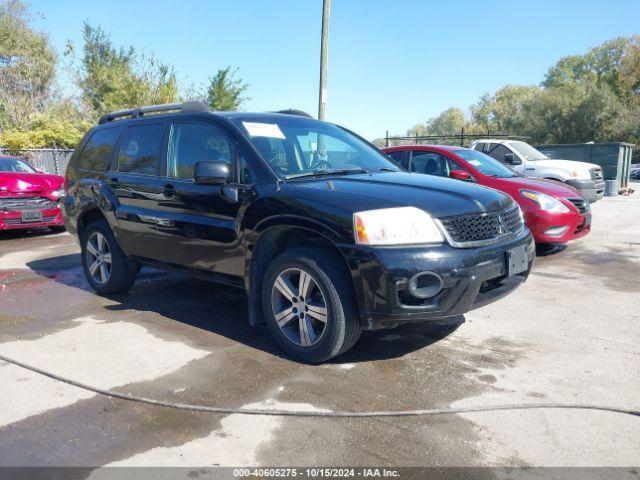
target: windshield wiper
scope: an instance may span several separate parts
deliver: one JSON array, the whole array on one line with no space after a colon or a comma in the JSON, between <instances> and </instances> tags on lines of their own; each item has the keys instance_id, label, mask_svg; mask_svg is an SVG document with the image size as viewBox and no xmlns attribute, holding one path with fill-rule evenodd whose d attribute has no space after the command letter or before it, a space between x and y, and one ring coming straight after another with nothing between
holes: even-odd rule
<instances>
[{"instance_id":1,"label":"windshield wiper","mask_svg":"<svg viewBox=\"0 0 640 480\"><path fill-rule=\"evenodd\" d=\"M285 179L292 179L306 177L322 176L335 175L346 175L354 173L370 173L369 171L363 168L357 168L353 169L320 169L309 172L306 172L295 174L285 176Z\"/></svg>"}]
</instances>

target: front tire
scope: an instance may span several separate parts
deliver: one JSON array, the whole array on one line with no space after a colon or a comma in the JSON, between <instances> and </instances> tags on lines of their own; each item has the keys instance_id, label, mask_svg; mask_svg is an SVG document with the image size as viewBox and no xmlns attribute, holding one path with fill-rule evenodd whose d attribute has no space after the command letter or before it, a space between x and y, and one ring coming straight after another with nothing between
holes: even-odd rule
<instances>
[{"instance_id":1,"label":"front tire","mask_svg":"<svg viewBox=\"0 0 640 480\"><path fill-rule=\"evenodd\" d=\"M140 267L136 262L128 260L120 248L107 222L102 220L89 224L82 235L81 247L82 263L86 278L92 289L101 294L119 293L128 291L135 281Z\"/></svg>"},{"instance_id":2,"label":"front tire","mask_svg":"<svg viewBox=\"0 0 640 480\"><path fill-rule=\"evenodd\" d=\"M322 248L303 247L290 250L280 255L272 261L267 270L262 288L262 303L267 326L278 345L291 356L309 363L319 363L335 357L345 352L355 344L359 337L361 331L350 277L341 264L342 259L336 257L332 252Z\"/></svg>"}]
</instances>

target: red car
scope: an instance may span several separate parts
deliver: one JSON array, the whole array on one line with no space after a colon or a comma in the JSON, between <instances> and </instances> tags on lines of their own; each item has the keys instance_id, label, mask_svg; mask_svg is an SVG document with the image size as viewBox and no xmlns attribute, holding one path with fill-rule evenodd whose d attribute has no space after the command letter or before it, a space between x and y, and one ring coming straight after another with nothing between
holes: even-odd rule
<instances>
[{"instance_id":1,"label":"red car","mask_svg":"<svg viewBox=\"0 0 640 480\"><path fill-rule=\"evenodd\" d=\"M578 190L557 181L524 177L496 160L478 151L454 146L415 145L384 148L384 152L408 170L412 172L449 177L455 179L475 182L483 186L490 187L508 194L519 204L523 212L526 223L537 243L564 243L584 236L589 233L591 224L591 212L589 202L584 199Z\"/></svg>"},{"instance_id":2,"label":"red car","mask_svg":"<svg viewBox=\"0 0 640 480\"><path fill-rule=\"evenodd\" d=\"M65 179L61 176L40 173L25 162L17 158L4 156L0 156L0 230L21 229L40 227L49 227L62 230L64 226L58 199L64 194L63 184Z\"/></svg>"}]
</instances>

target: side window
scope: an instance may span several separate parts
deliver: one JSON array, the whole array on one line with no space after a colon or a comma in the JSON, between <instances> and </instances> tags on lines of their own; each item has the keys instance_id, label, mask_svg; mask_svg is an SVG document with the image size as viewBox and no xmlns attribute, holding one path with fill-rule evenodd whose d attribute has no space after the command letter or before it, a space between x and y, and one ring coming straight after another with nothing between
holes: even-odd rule
<instances>
[{"instance_id":1,"label":"side window","mask_svg":"<svg viewBox=\"0 0 640 480\"><path fill-rule=\"evenodd\" d=\"M101 172L106 171L114 148L122 128L110 128L108 129L101 129L94 132L91 136L81 154L78 160L77 167L83 169Z\"/></svg>"},{"instance_id":2,"label":"side window","mask_svg":"<svg viewBox=\"0 0 640 480\"><path fill-rule=\"evenodd\" d=\"M386 154L393 159L393 160L404 168L406 169L408 166L408 162L406 161L403 162L404 151L393 151L395 152L390 152Z\"/></svg>"},{"instance_id":3,"label":"side window","mask_svg":"<svg viewBox=\"0 0 640 480\"><path fill-rule=\"evenodd\" d=\"M235 151L233 142L226 133L216 126L208 123L174 123L171 128L168 151L168 157L167 176L184 179L193 179L194 167L197 162L228 162L232 178L234 178L234 167Z\"/></svg>"},{"instance_id":4,"label":"side window","mask_svg":"<svg viewBox=\"0 0 640 480\"><path fill-rule=\"evenodd\" d=\"M163 126L158 124L152 125L142 125L129 127L119 148L118 161L118 172L133 173L148 175L156 175L159 173L161 146L163 131Z\"/></svg>"},{"instance_id":5,"label":"side window","mask_svg":"<svg viewBox=\"0 0 640 480\"><path fill-rule=\"evenodd\" d=\"M489 149L486 153L490 156L499 161L503 163L506 163L504 156L508 153L512 153L508 148L501 144L497 144L491 143Z\"/></svg>"},{"instance_id":6,"label":"side window","mask_svg":"<svg viewBox=\"0 0 640 480\"><path fill-rule=\"evenodd\" d=\"M449 164L449 160L445 157L437 153L421 151L413 151L412 154L411 171L413 172L439 176L448 177L450 169Z\"/></svg>"},{"instance_id":7,"label":"side window","mask_svg":"<svg viewBox=\"0 0 640 480\"><path fill-rule=\"evenodd\" d=\"M250 185L255 182L255 177L252 172L248 161L245 155L241 154L239 160L239 184Z\"/></svg>"}]
</instances>

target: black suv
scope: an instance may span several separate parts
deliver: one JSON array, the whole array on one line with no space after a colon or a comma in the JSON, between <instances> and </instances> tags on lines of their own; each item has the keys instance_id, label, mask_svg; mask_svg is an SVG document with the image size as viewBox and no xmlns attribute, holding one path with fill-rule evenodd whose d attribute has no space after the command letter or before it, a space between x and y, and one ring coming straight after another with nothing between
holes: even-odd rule
<instances>
[{"instance_id":1,"label":"black suv","mask_svg":"<svg viewBox=\"0 0 640 480\"><path fill-rule=\"evenodd\" d=\"M502 297L526 280L535 255L533 241L512 198L492 189L448 179L408 173L369 143L342 127L312 119L300 112L276 113L214 113L198 102L180 104L147 107L107 114L87 133L75 151L67 171L67 194L62 200L66 228L80 239L84 272L93 290L105 294L129 290L142 264L179 270L247 290L249 301L249 320L252 325L265 321L278 344L288 353L304 361L319 362L335 357L354 345L362 331L461 314Z\"/></svg>"}]
</instances>

